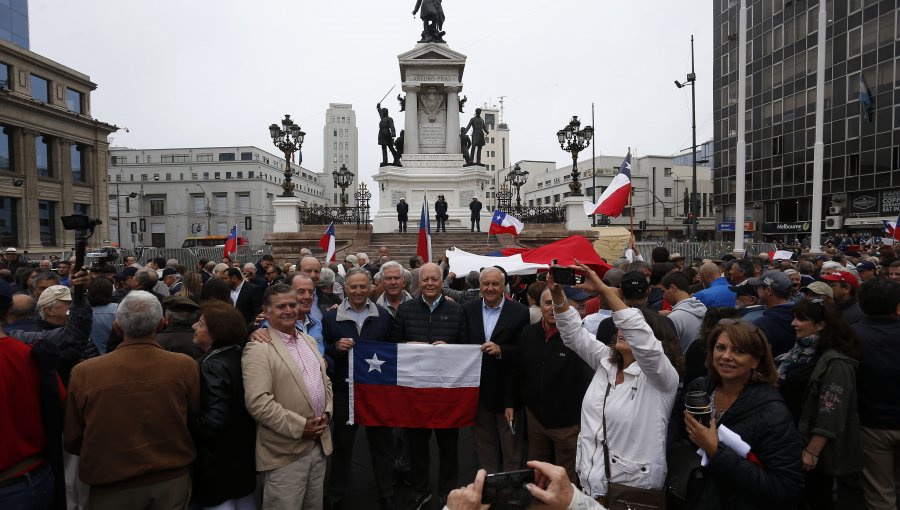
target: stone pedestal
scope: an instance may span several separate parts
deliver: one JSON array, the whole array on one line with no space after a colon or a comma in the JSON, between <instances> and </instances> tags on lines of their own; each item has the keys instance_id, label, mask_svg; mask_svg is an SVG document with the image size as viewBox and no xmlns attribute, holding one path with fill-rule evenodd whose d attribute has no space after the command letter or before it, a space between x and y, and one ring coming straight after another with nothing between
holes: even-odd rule
<instances>
[{"instance_id":1,"label":"stone pedestal","mask_svg":"<svg viewBox=\"0 0 900 510\"><path fill-rule=\"evenodd\" d=\"M571 231L578 230L591 230L591 217L585 214L583 203L589 197L581 196L572 196L563 198L562 205L566 210L566 228Z\"/></svg>"},{"instance_id":2,"label":"stone pedestal","mask_svg":"<svg viewBox=\"0 0 900 510\"><path fill-rule=\"evenodd\" d=\"M296 197L278 197L273 200L273 204L275 215L275 221L273 227L273 233L294 233L299 232L299 207L301 203L300 199Z\"/></svg>"},{"instance_id":3,"label":"stone pedestal","mask_svg":"<svg viewBox=\"0 0 900 510\"><path fill-rule=\"evenodd\" d=\"M396 205L403 197L409 206L409 228L417 228L424 198L428 196L429 208L433 229L435 220L433 205L439 195L444 195L448 205L448 227L469 226L469 203L474 196L487 205L485 190L490 187L490 174L481 166L467 166L461 153L459 95L463 88L462 79L467 57L450 49L447 44L419 43L414 49L399 56L402 88L406 94L404 153L401 167L381 167L374 177L379 189L380 208L373 217L373 229L376 233L396 231L398 227Z\"/></svg>"}]
</instances>

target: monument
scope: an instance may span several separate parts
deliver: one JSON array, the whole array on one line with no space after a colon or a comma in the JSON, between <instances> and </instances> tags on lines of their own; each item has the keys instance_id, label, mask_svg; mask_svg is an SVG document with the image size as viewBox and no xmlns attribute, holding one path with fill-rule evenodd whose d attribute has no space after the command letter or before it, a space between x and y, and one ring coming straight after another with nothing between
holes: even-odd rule
<instances>
[{"instance_id":1,"label":"monument","mask_svg":"<svg viewBox=\"0 0 900 510\"><path fill-rule=\"evenodd\" d=\"M441 39L443 16L441 11L441 24L426 25L422 40L413 49L398 56L402 89L404 93L402 166L382 165L374 176L379 190L379 209L373 218L373 231L379 233L396 231L397 225L396 205L402 197L409 206L413 222L417 224L423 201L427 194L432 224L435 222L433 205L439 195L443 195L448 203L448 227L468 227L470 213L468 205L473 197L483 199L490 184L490 175L483 166L469 164L463 154L460 120L461 111L460 94L463 88L463 76L467 57L453 50ZM399 117L396 121L398 132L401 128Z\"/></svg>"}]
</instances>

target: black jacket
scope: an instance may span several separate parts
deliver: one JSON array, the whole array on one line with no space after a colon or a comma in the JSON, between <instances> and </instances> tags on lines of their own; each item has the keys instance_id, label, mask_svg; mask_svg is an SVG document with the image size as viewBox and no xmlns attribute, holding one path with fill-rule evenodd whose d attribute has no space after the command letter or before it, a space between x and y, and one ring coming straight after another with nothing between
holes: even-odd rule
<instances>
[{"instance_id":1,"label":"black jacket","mask_svg":"<svg viewBox=\"0 0 900 510\"><path fill-rule=\"evenodd\" d=\"M793 318L792 303L786 303L766 308L763 313L763 317L755 320L754 324L765 333L767 339L772 349L772 355L775 356L788 352L796 342L796 332L791 325Z\"/></svg>"},{"instance_id":2,"label":"black jacket","mask_svg":"<svg viewBox=\"0 0 900 510\"><path fill-rule=\"evenodd\" d=\"M511 384L516 381L508 381L510 360L514 359L516 346L523 329L531 322L528 308L517 302L504 298L504 302L497 322L490 339L485 339L483 315L483 299L474 300L463 305L466 317L468 342L482 344L489 340L499 345L501 349L501 358L485 354L482 358L481 379L479 399L491 412L502 413L506 407L515 407L516 388Z\"/></svg>"},{"instance_id":3,"label":"black jacket","mask_svg":"<svg viewBox=\"0 0 900 510\"><path fill-rule=\"evenodd\" d=\"M256 317L260 312L262 303L263 289L251 283L244 282L242 286L235 303L235 307L241 312L244 318L244 322L248 324L252 323Z\"/></svg>"},{"instance_id":4,"label":"black jacket","mask_svg":"<svg viewBox=\"0 0 900 510\"><path fill-rule=\"evenodd\" d=\"M409 205L405 202L399 202L396 207L398 215L398 220L407 221L408 215Z\"/></svg>"},{"instance_id":5,"label":"black jacket","mask_svg":"<svg viewBox=\"0 0 900 510\"><path fill-rule=\"evenodd\" d=\"M467 324L465 314L461 305L442 297L434 311L419 297L400 304L396 314L393 335L394 342L401 343L412 341L418 341L430 343L437 341L443 341L450 344L463 344L468 343L466 338Z\"/></svg>"},{"instance_id":6,"label":"black jacket","mask_svg":"<svg viewBox=\"0 0 900 510\"><path fill-rule=\"evenodd\" d=\"M323 316L336 304L341 304L341 299L337 295L326 293L317 287L315 291L317 299L317 305Z\"/></svg>"},{"instance_id":7,"label":"black jacket","mask_svg":"<svg viewBox=\"0 0 900 510\"><path fill-rule=\"evenodd\" d=\"M393 318L389 311L370 302L369 307L369 316L364 319L361 331L357 331L356 321L347 314L342 305L337 309L326 312L323 318L322 328L326 354L334 361L334 368L333 387L334 391L348 392L348 353L337 351L336 342L342 338L350 338L356 341L362 340L367 341L392 342Z\"/></svg>"},{"instance_id":8,"label":"black jacket","mask_svg":"<svg viewBox=\"0 0 900 510\"><path fill-rule=\"evenodd\" d=\"M860 339L860 362L857 383L859 403L858 408L860 421L863 426L883 429L900 430L900 364L900 317L867 317L852 326Z\"/></svg>"},{"instance_id":9,"label":"black jacket","mask_svg":"<svg viewBox=\"0 0 900 510\"><path fill-rule=\"evenodd\" d=\"M200 359L204 352L193 342L193 330L192 326L169 325L161 332L156 335L156 341L166 351L185 354L194 359Z\"/></svg>"},{"instance_id":10,"label":"black jacket","mask_svg":"<svg viewBox=\"0 0 900 510\"><path fill-rule=\"evenodd\" d=\"M477 200L470 202L469 206L471 213L471 220L475 220L479 219L480 215L483 205L480 201Z\"/></svg>"},{"instance_id":11,"label":"black jacket","mask_svg":"<svg viewBox=\"0 0 900 510\"><path fill-rule=\"evenodd\" d=\"M801 454L804 446L789 411L774 387L761 384L753 384L747 386L723 416L720 423L736 433L748 444L761 465L754 463L721 444L718 451L706 467L699 468L688 488L688 508L697 510L714 509L740 510L747 509L771 510L792 509L797 507L804 493L804 477ZM706 378L700 378L688 385L684 391L704 391L710 395L716 384ZM679 420L678 441L688 441L682 420Z\"/></svg>"},{"instance_id":12,"label":"black jacket","mask_svg":"<svg viewBox=\"0 0 900 510\"><path fill-rule=\"evenodd\" d=\"M436 214L441 215L447 212L448 208L448 203L444 200L437 200L434 205L434 209Z\"/></svg>"},{"instance_id":13,"label":"black jacket","mask_svg":"<svg viewBox=\"0 0 900 510\"><path fill-rule=\"evenodd\" d=\"M582 400L592 377L585 374L594 374L582 359L562 342L559 331L546 341L542 321L523 328L511 368L519 385L521 399L542 426L551 429L580 425Z\"/></svg>"},{"instance_id":14,"label":"black jacket","mask_svg":"<svg viewBox=\"0 0 900 510\"><path fill-rule=\"evenodd\" d=\"M864 318L864 315L855 296L853 296L848 300L841 303L837 303L842 315L842 318L850 325L856 324Z\"/></svg>"},{"instance_id":15,"label":"black jacket","mask_svg":"<svg viewBox=\"0 0 900 510\"><path fill-rule=\"evenodd\" d=\"M229 499L241 498L255 491L255 456L256 424L245 408L241 368L242 349L235 345L211 350L198 360L200 364L201 404L199 413L192 421L192 432L197 450L193 473L193 500L203 506L216 506Z\"/></svg>"}]
</instances>

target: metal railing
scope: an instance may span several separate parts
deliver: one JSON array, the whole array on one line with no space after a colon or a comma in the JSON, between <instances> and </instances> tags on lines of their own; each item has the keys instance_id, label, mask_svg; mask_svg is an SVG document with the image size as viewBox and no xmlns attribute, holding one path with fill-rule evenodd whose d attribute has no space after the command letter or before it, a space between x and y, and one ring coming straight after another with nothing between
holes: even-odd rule
<instances>
[{"instance_id":1,"label":"metal railing","mask_svg":"<svg viewBox=\"0 0 900 510\"><path fill-rule=\"evenodd\" d=\"M734 242L711 241L709 242L636 242L637 248L646 261L650 262L652 249L659 246L665 246L671 254L677 253L683 256L688 263L696 259L719 259L725 254L731 254L734 249ZM750 257L765 252L776 250L775 243L749 243L745 245L745 250Z\"/></svg>"},{"instance_id":2,"label":"metal railing","mask_svg":"<svg viewBox=\"0 0 900 510\"><path fill-rule=\"evenodd\" d=\"M299 208L300 214L300 223L304 225L327 225L331 223L347 225L356 224L358 229L371 223L370 213L368 207L330 207L315 205L317 206L305 207Z\"/></svg>"},{"instance_id":3,"label":"metal railing","mask_svg":"<svg viewBox=\"0 0 900 510\"><path fill-rule=\"evenodd\" d=\"M127 255L136 257L139 263L144 264L149 258L162 257L167 260L175 259L192 271L201 258L221 263L224 253L223 247L200 247L196 248L162 248L134 249L121 249L119 258L115 262L117 267L122 268ZM237 247L237 252L232 261L245 263L250 262L256 262L262 255L271 254L271 245L243 245Z\"/></svg>"},{"instance_id":4,"label":"metal railing","mask_svg":"<svg viewBox=\"0 0 900 510\"><path fill-rule=\"evenodd\" d=\"M566 210L564 207L550 206L518 206L511 206L505 211L526 224L562 224L566 222Z\"/></svg>"}]
</instances>

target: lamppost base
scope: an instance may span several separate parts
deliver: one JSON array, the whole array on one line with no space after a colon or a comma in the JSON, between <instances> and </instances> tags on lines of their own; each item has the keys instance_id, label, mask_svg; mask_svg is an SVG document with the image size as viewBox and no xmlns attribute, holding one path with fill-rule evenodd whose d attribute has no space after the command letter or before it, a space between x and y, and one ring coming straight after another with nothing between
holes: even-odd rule
<instances>
[{"instance_id":1,"label":"lamppost base","mask_svg":"<svg viewBox=\"0 0 900 510\"><path fill-rule=\"evenodd\" d=\"M273 233L279 233L300 232L299 217L299 207L301 203L300 199L294 196L286 197L278 197L273 200L273 206L275 214L275 221L273 225Z\"/></svg>"}]
</instances>

